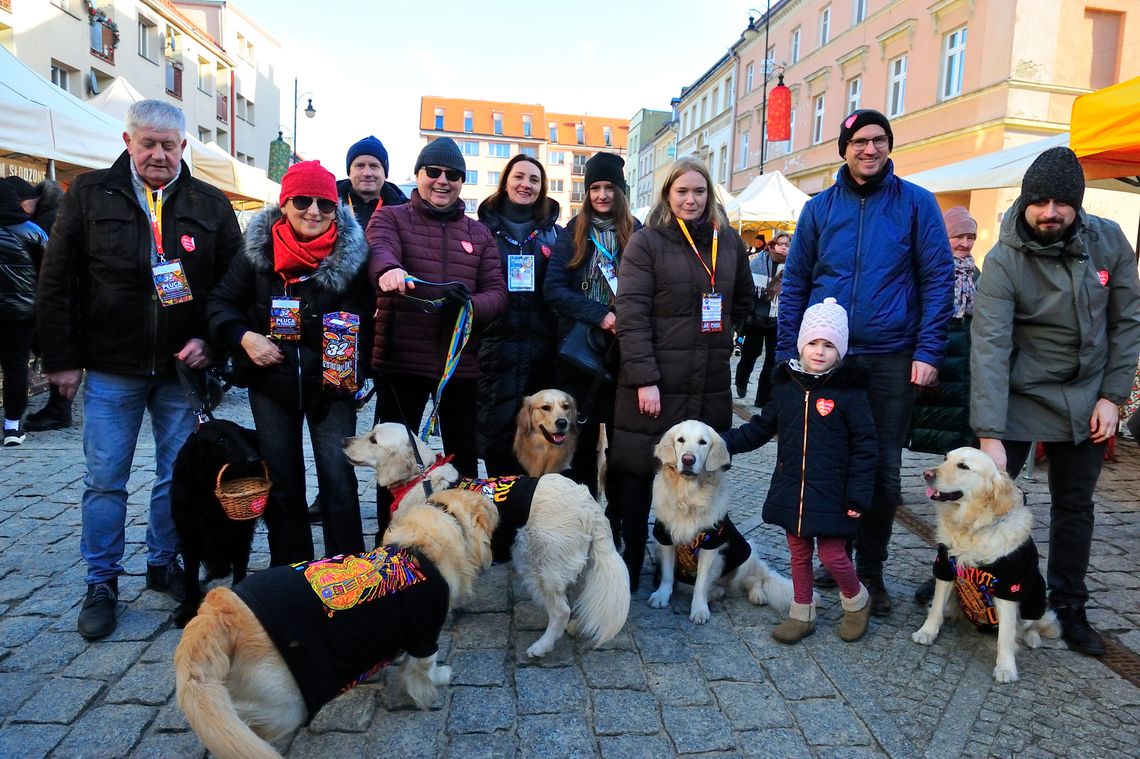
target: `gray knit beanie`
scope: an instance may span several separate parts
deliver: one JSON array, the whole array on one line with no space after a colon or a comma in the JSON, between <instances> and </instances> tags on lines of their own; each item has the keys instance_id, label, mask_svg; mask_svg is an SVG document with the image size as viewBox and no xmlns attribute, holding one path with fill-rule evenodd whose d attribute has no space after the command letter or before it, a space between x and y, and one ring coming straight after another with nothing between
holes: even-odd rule
<instances>
[{"instance_id":1,"label":"gray knit beanie","mask_svg":"<svg viewBox=\"0 0 1140 759\"><path fill-rule=\"evenodd\" d=\"M1085 180L1083 170L1074 152L1068 147L1058 146L1041 153L1026 171L1021 187L1021 197L1026 206L1045 200L1051 199L1069 204L1076 209L1081 208L1085 187Z\"/></svg>"},{"instance_id":2,"label":"gray knit beanie","mask_svg":"<svg viewBox=\"0 0 1140 759\"><path fill-rule=\"evenodd\" d=\"M466 174L465 160L456 142L448 137L440 137L424 146L417 158L414 169L414 173L418 174L419 170L426 166L437 166L457 170Z\"/></svg>"}]
</instances>

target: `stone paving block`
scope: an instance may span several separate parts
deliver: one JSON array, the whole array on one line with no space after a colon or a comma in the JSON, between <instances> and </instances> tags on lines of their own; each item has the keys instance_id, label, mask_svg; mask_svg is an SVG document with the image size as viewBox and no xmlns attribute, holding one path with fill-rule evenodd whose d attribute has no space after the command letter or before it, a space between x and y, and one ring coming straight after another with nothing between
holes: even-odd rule
<instances>
[{"instance_id":1,"label":"stone paving block","mask_svg":"<svg viewBox=\"0 0 1140 759\"><path fill-rule=\"evenodd\" d=\"M514 725L516 709L514 693L506 689L495 688L457 687L452 689L451 701L447 722L447 731L452 734L461 733L487 733L508 729Z\"/></svg>"},{"instance_id":2,"label":"stone paving block","mask_svg":"<svg viewBox=\"0 0 1140 759\"><path fill-rule=\"evenodd\" d=\"M457 613L452 629L454 648L461 649L499 648L507 641L510 635L511 615L502 613Z\"/></svg>"},{"instance_id":3,"label":"stone paving block","mask_svg":"<svg viewBox=\"0 0 1140 759\"><path fill-rule=\"evenodd\" d=\"M13 652L3 663L5 669L12 671L36 672L47 674L58 672L66 666L87 648L87 644L77 632L59 633L48 630L37 636L32 641Z\"/></svg>"},{"instance_id":4,"label":"stone paving block","mask_svg":"<svg viewBox=\"0 0 1140 759\"><path fill-rule=\"evenodd\" d=\"M64 591L50 594L35 594L15 603L11 612L12 616L29 614L34 615L41 615L47 618L48 624L74 610L73 620L78 617L78 607L82 601L82 593L68 592ZM73 585L62 578L58 581L60 587L83 587L78 583Z\"/></svg>"},{"instance_id":5,"label":"stone paving block","mask_svg":"<svg viewBox=\"0 0 1140 759\"><path fill-rule=\"evenodd\" d=\"M642 659L648 663L683 663L692 661L696 658L693 649L686 645L679 644L677 633L664 628L642 628L633 630L633 636ZM685 617L685 624L693 624ZM665 614L667 610L658 610Z\"/></svg>"},{"instance_id":6,"label":"stone paving block","mask_svg":"<svg viewBox=\"0 0 1140 759\"><path fill-rule=\"evenodd\" d=\"M31 698L27 700L14 716L14 720L18 722L55 723L71 723L93 702L104 687L100 681L58 677L51 679Z\"/></svg>"},{"instance_id":7,"label":"stone paving block","mask_svg":"<svg viewBox=\"0 0 1140 759\"><path fill-rule=\"evenodd\" d=\"M167 610L157 610L141 608L139 604L128 604L124 610L124 604L120 601L118 623L114 632L104 640L111 641L149 640L162 628L170 622L170 614L173 609L173 604Z\"/></svg>"},{"instance_id":8,"label":"stone paving block","mask_svg":"<svg viewBox=\"0 0 1140 759\"><path fill-rule=\"evenodd\" d=\"M791 724L791 715L788 711L783 700L769 683L719 683L711 685L711 689L715 695L720 709L731 723L733 729L738 731L782 727Z\"/></svg>"},{"instance_id":9,"label":"stone paving block","mask_svg":"<svg viewBox=\"0 0 1140 759\"><path fill-rule=\"evenodd\" d=\"M574 642L568 635L564 635L556 641L551 651L541 657L531 657L526 650L541 637L541 633L534 631L523 631L516 634L515 639L515 665L522 667L563 667L572 665L575 661Z\"/></svg>"},{"instance_id":10,"label":"stone paving block","mask_svg":"<svg viewBox=\"0 0 1140 759\"><path fill-rule=\"evenodd\" d=\"M780 657L787 650L786 646L775 641L771 636L775 625L769 626L764 625L760 626L752 626L739 629L739 638L747 647L753 657L763 663L771 659Z\"/></svg>"},{"instance_id":11,"label":"stone paving block","mask_svg":"<svg viewBox=\"0 0 1140 759\"><path fill-rule=\"evenodd\" d=\"M662 717L666 730L676 747L677 753L688 754L702 752L734 750L736 744L728 720L717 708L700 706L663 706Z\"/></svg>"},{"instance_id":12,"label":"stone paving block","mask_svg":"<svg viewBox=\"0 0 1140 759\"><path fill-rule=\"evenodd\" d=\"M45 686L44 678L31 673L17 672L0 672L0 719L15 713L18 708Z\"/></svg>"},{"instance_id":13,"label":"stone paving block","mask_svg":"<svg viewBox=\"0 0 1140 759\"><path fill-rule=\"evenodd\" d=\"M144 736L131 755L131 759L201 759L207 755L205 747L194 732L179 732L175 733L150 731Z\"/></svg>"},{"instance_id":14,"label":"stone paving block","mask_svg":"<svg viewBox=\"0 0 1140 759\"><path fill-rule=\"evenodd\" d=\"M581 662L588 684L593 688L627 688L643 690L647 687L641 661L636 653L625 651L595 651L581 656Z\"/></svg>"},{"instance_id":15,"label":"stone paving block","mask_svg":"<svg viewBox=\"0 0 1140 759\"><path fill-rule=\"evenodd\" d=\"M594 739L583 716L578 715L560 714L558 715L525 715L520 717L518 727L519 751L523 756L534 757L552 757L556 756L560 759L591 759L596 756Z\"/></svg>"},{"instance_id":16,"label":"stone paving block","mask_svg":"<svg viewBox=\"0 0 1140 759\"><path fill-rule=\"evenodd\" d=\"M515 628L520 631L541 631L545 629L548 623L548 616L545 609L527 600L519 600L513 612L513 620Z\"/></svg>"},{"instance_id":17,"label":"stone paving block","mask_svg":"<svg viewBox=\"0 0 1140 759\"><path fill-rule=\"evenodd\" d=\"M380 713L363 736L369 741L366 750L361 753L346 753L339 755L338 759L353 756L382 757L413 757L427 759L442 755L446 739L443 732L445 717L442 711L416 711ZM296 757L307 759L307 753L291 752Z\"/></svg>"},{"instance_id":18,"label":"stone paving block","mask_svg":"<svg viewBox=\"0 0 1140 759\"><path fill-rule=\"evenodd\" d=\"M130 669L109 691L106 698L107 703L140 703L149 705L160 706L166 703L175 692L175 674L172 664L165 663L140 664Z\"/></svg>"},{"instance_id":19,"label":"stone paving block","mask_svg":"<svg viewBox=\"0 0 1140 759\"><path fill-rule=\"evenodd\" d=\"M620 632L609 640L596 646L592 642L585 638L576 638L574 644L574 651L580 655L595 650L599 651L616 650L632 651L636 649L632 636L627 629Z\"/></svg>"},{"instance_id":20,"label":"stone paving block","mask_svg":"<svg viewBox=\"0 0 1140 759\"><path fill-rule=\"evenodd\" d=\"M881 759L891 755L881 750L870 746L844 746L840 747L822 747L816 751L816 759ZM1027 755L1023 754L1019 759L1023 759Z\"/></svg>"},{"instance_id":21,"label":"stone paving block","mask_svg":"<svg viewBox=\"0 0 1140 759\"><path fill-rule=\"evenodd\" d=\"M464 734L452 736L447 756L456 759L502 759L506 757L512 757L516 756L518 741L514 736L506 733L497 733L493 734Z\"/></svg>"},{"instance_id":22,"label":"stone paving block","mask_svg":"<svg viewBox=\"0 0 1140 759\"><path fill-rule=\"evenodd\" d=\"M143 730L154 717L157 709L139 705L104 705L86 712L80 720L76 722L57 749L58 755L72 759L118 759L127 755L141 737Z\"/></svg>"},{"instance_id":23,"label":"stone paving block","mask_svg":"<svg viewBox=\"0 0 1140 759\"><path fill-rule=\"evenodd\" d=\"M512 601L509 594L506 590L506 578L510 570L510 563L493 566L480 577L479 581L475 583L472 594L457 605L457 609L466 612L474 613L485 612L510 612Z\"/></svg>"},{"instance_id":24,"label":"stone paving block","mask_svg":"<svg viewBox=\"0 0 1140 759\"><path fill-rule=\"evenodd\" d=\"M871 741L870 737L852 710L841 701L830 699L813 699L789 703L788 707L793 714L808 744L813 745L837 746L868 745Z\"/></svg>"},{"instance_id":25,"label":"stone paving block","mask_svg":"<svg viewBox=\"0 0 1140 759\"><path fill-rule=\"evenodd\" d=\"M712 681L762 682L767 679L765 674L752 655L748 648L738 642L731 644L703 647L696 650L697 661L706 679Z\"/></svg>"},{"instance_id":26,"label":"stone paving block","mask_svg":"<svg viewBox=\"0 0 1140 759\"><path fill-rule=\"evenodd\" d=\"M673 747L666 737L659 735L652 736L627 736L603 737L599 739L600 752L603 759L659 759L674 755Z\"/></svg>"},{"instance_id":27,"label":"stone paving block","mask_svg":"<svg viewBox=\"0 0 1140 759\"><path fill-rule=\"evenodd\" d=\"M361 757L367 755L368 735L338 732L316 733L302 731L297 734L289 748L288 756L309 759L342 759L346 757ZM406 756L426 758L435 754L419 753L406 754Z\"/></svg>"},{"instance_id":28,"label":"stone paving block","mask_svg":"<svg viewBox=\"0 0 1140 759\"><path fill-rule=\"evenodd\" d=\"M68 732L68 727L64 725L44 724L9 724L0 729L0 757L18 757L22 759L41 759L48 756Z\"/></svg>"},{"instance_id":29,"label":"stone paving block","mask_svg":"<svg viewBox=\"0 0 1140 759\"><path fill-rule=\"evenodd\" d=\"M361 732L366 731L376 712L377 694L375 688L357 687L340 695L321 708L307 727L308 732L317 734L331 731L350 732Z\"/></svg>"},{"instance_id":30,"label":"stone paving block","mask_svg":"<svg viewBox=\"0 0 1140 759\"><path fill-rule=\"evenodd\" d=\"M785 647L784 655L764 660L763 665L772 682L785 699L792 700L836 696L836 692L829 680L824 676L819 667L807 654L802 645Z\"/></svg>"},{"instance_id":31,"label":"stone paving block","mask_svg":"<svg viewBox=\"0 0 1140 759\"><path fill-rule=\"evenodd\" d=\"M696 706L714 703L697 664L652 664L645 667L645 674L650 690L659 702L664 705L683 706Z\"/></svg>"},{"instance_id":32,"label":"stone paving block","mask_svg":"<svg viewBox=\"0 0 1140 759\"><path fill-rule=\"evenodd\" d=\"M581 675L576 668L532 668L519 669L515 674L515 684L519 714L533 714L554 713L571 714L584 713L587 700L585 684Z\"/></svg>"},{"instance_id":33,"label":"stone paving block","mask_svg":"<svg viewBox=\"0 0 1140 759\"><path fill-rule=\"evenodd\" d=\"M472 685L476 686L503 685L506 680L506 668L503 650L464 650L453 653L449 661L452 671L451 685Z\"/></svg>"},{"instance_id":34,"label":"stone paving block","mask_svg":"<svg viewBox=\"0 0 1140 759\"><path fill-rule=\"evenodd\" d=\"M655 735L660 732L661 726L657 712L657 703L653 696L643 692L627 690L594 690L592 694L594 731L599 735L631 735L636 734Z\"/></svg>"},{"instance_id":35,"label":"stone paving block","mask_svg":"<svg viewBox=\"0 0 1140 759\"><path fill-rule=\"evenodd\" d=\"M162 732L182 732L190 730L190 726L181 710L173 698L169 703L160 708L154 723L152 729Z\"/></svg>"},{"instance_id":36,"label":"stone paving block","mask_svg":"<svg viewBox=\"0 0 1140 759\"><path fill-rule=\"evenodd\" d=\"M794 728L786 727L738 733L737 737L746 757L763 757L767 759L811 759L812 753L800 732Z\"/></svg>"},{"instance_id":37,"label":"stone paving block","mask_svg":"<svg viewBox=\"0 0 1140 759\"><path fill-rule=\"evenodd\" d=\"M182 630L172 627L159 635L153 642L149 644L139 660L144 663L159 662L172 663L175 650L182 637Z\"/></svg>"}]
</instances>

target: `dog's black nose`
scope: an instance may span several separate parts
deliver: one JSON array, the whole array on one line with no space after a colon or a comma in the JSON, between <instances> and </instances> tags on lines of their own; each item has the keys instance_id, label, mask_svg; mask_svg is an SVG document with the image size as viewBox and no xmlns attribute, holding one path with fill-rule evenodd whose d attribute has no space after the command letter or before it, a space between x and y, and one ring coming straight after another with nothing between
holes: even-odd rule
<instances>
[{"instance_id":1,"label":"dog's black nose","mask_svg":"<svg viewBox=\"0 0 1140 759\"><path fill-rule=\"evenodd\" d=\"M683 454L681 457L681 462L683 466L689 467L693 466L696 462L696 457L692 454Z\"/></svg>"},{"instance_id":2,"label":"dog's black nose","mask_svg":"<svg viewBox=\"0 0 1140 759\"><path fill-rule=\"evenodd\" d=\"M565 431L569 426L569 420L565 418L558 418L555 422L555 426L557 430L561 431Z\"/></svg>"}]
</instances>

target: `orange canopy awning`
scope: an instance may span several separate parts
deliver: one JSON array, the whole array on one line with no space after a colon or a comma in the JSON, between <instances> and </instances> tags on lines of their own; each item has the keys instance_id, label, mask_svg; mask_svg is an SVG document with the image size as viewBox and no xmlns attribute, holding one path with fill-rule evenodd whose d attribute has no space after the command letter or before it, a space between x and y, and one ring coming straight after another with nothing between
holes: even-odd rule
<instances>
[{"instance_id":1,"label":"orange canopy awning","mask_svg":"<svg viewBox=\"0 0 1140 759\"><path fill-rule=\"evenodd\" d=\"M1088 180L1118 177L1134 177L1140 174L1140 76L1079 97L1073 103L1070 130L1070 146L1079 158Z\"/></svg>"}]
</instances>

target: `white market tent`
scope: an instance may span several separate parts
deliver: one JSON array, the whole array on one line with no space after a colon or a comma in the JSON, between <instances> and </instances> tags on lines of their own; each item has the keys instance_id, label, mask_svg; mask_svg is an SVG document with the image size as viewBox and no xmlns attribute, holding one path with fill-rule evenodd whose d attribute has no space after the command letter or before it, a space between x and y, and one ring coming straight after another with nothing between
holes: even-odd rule
<instances>
[{"instance_id":1,"label":"white market tent","mask_svg":"<svg viewBox=\"0 0 1140 759\"><path fill-rule=\"evenodd\" d=\"M755 177L750 184L730 202L726 204L726 211L730 221L738 225L759 223L773 226L790 225L796 221L804 206L811 197L797 188L778 170Z\"/></svg>"}]
</instances>

